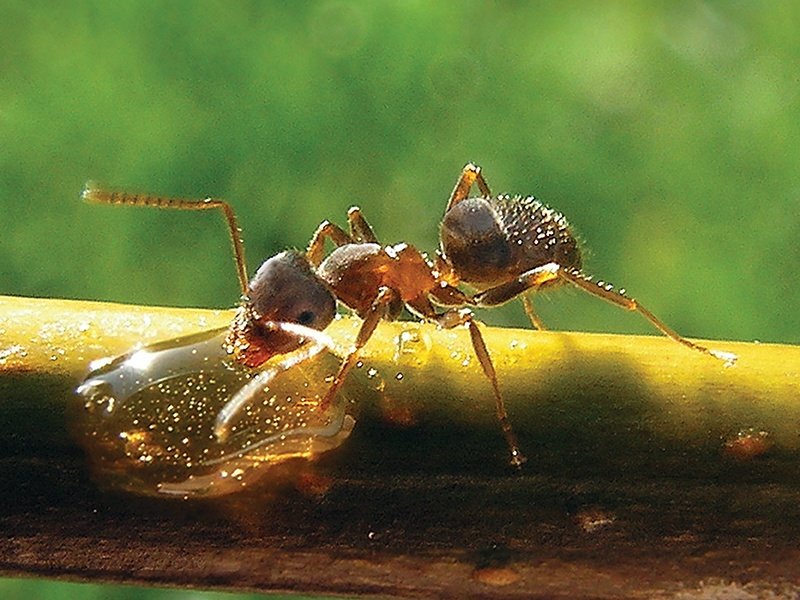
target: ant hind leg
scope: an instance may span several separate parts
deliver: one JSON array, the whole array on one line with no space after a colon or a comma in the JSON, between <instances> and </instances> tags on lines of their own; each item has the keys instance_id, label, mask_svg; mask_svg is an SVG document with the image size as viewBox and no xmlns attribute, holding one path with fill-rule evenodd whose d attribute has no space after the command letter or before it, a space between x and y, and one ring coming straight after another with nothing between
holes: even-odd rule
<instances>
[{"instance_id":1,"label":"ant hind leg","mask_svg":"<svg viewBox=\"0 0 800 600\"><path fill-rule=\"evenodd\" d=\"M689 348L706 354L723 361L727 365L734 364L737 358L734 354L710 349L682 337L634 299L614 290L611 285L595 283L578 271L562 269L557 263L548 263L524 273L513 280L475 295L473 299L476 304L483 307L500 305L518 296L552 281L560 280L570 283L594 296L598 297L627 310L638 312L662 333L671 339Z\"/></svg>"},{"instance_id":2,"label":"ant hind leg","mask_svg":"<svg viewBox=\"0 0 800 600\"><path fill-rule=\"evenodd\" d=\"M531 292L526 292L520 296L525 312L534 328L541 331L545 331L547 329L536 312L534 307Z\"/></svg>"},{"instance_id":3,"label":"ant hind leg","mask_svg":"<svg viewBox=\"0 0 800 600\"><path fill-rule=\"evenodd\" d=\"M614 290L610 284L595 283L580 272L560 270L559 276L579 288L597 297L601 298L629 311L637 311L657 329L667 337L693 350L706 354L723 361L727 366L735 364L737 356L732 353L710 349L685 338L672 329L637 301L618 291Z\"/></svg>"}]
</instances>

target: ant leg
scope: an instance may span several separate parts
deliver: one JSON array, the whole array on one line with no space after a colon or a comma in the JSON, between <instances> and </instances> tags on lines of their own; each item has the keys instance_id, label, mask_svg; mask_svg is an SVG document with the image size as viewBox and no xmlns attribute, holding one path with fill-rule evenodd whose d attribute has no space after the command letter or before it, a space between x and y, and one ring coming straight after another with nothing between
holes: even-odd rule
<instances>
[{"instance_id":1,"label":"ant leg","mask_svg":"<svg viewBox=\"0 0 800 600\"><path fill-rule=\"evenodd\" d=\"M733 365L737 359L736 355L728 352L713 350L684 338L658 318L634 299L614 290L610 284L595 283L579 272L573 271L559 270L559 276L572 284L589 293L630 311L637 311L655 327L665 335L673 340L701 353L707 354L721 360L727 365Z\"/></svg>"},{"instance_id":2,"label":"ant leg","mask_svg":"<svg viewBox=\"0 0 800 600\"><path fill-rule=\"evenodd\" d=\"M546 330L546 328L536 312L533 303L530 293L523 293L520 297L525 311L534 328L542 331Z\"/></svg>"},{"instance_id":3,"label":"ant leg","mask_svg":"<svg viewBox=\"0 0 800 600\"><path fill-rule=\"evenodd\" d=\"M215 421L213 432L218 441L223 442L229 437L231 420L262 390L279 374L290 369L296 365L312 358L324 350L335 350L335 343L327 334L295 323L273 322L267 321L260 324L264 329L284 331L308 342L298 350L290 354L271 367L258 372L250 381L237 391L219 412Z\"/></svg>"},{"instance_id":4,"label":"ant leg","mask_svg":"<svg viewBox=\"0 0 800 600\"><path fill-rule=\"evenodd\" d=\"M465 323L469 331L473 349L485 375L490 380L495 400L496 414L511 454L511 463L518 468L527 460L520 450L518 442L510 422L500 390L495 369L482 335L470 308L453 308L441 314L436 314L435 310L428 297L422 297L410 302L407 307L413 312L426 319L434 322L446 329L450 329ZM466 304L473 304L472 299L457 288L449 285L442 285L430 293L434 301L444 306L462 306Z\"/></svg>"},{"instance_id":5,"label":"ant leg","mask_svg":"<svg viewBox=\"0 0 800 600\"><path fill-rule=\"evenodd\" d=\"M458 276L454 271L452 265L446 260L443 257L440 250L437 250L433 261L433 269L439 280L446 282L449 286L454 287L459 284L459 280ZM468 300L460 304L470 303Z\"/></svg>"},{"instance_id":6,"label":"ant leg","mask_svg":"<svg viewBox=\"0 0 800 600\"><path fill-rule=\"evenodd\" d=\"M359 207L353 206L348 211L348 219L351 235L354 240L359 243L378 243L378 240L373 230L367 221L363 216Z\"/></svg>"},{"instance_id":7,"label":"ant leg","mask_svg":"<svg viewBox=\"0 0 800 600\"><path fill-rule=\"evenodd\" d=\"M710 349L686 339L673 330L635 300L613 290L610 285L601 285L593 282L580 272L561 269L556 263L549 263L524 273L515 280L484 291L472 297L478 306L493 306L502 304L521 294L554 280L561 279L597 297L601 298L627 310L638 312L667 337L694 350L704 353L730 364L735 362L736 356L730 353Z\"/></svg>"},{"instance_id":8,"label":"ant leg","mask_svg":"<svg viewBox=\"0 0 800 600\"><path fill-rule=\"evenodd\" d=\"M336 246L342 246L348 244L353 243L353 237L336 224L326 220L319 225L313 235L309 243L306 255L310 264L314 267L318 267L322 261L324 254L324 244L326 239L330 239Z\"/></svg>"},{"instance_id":9,"label":"ant leg","mask_svg":"<svg viewBox=\"0 0 800 600\"><path fill-rule=\"evenodd\" d=\"M348 212L348 220L350 227L350 234L337 225L329 221L324 221L318 226L309 243L306 255L311 265L317 267L323 261L325 240L329 239L337 246L342 246L346 244L368 242L377 243L377 239L372 229L357 207L351 207Z\"/></svg>"},{"instance_id":10,"label":"ant leg","mask_svg":"<svg viewBox=\"0 0 800 600\"><path fill-rule=\"evenodd\" d=\"M490 380L495 400L496 415L511 454L511 464L518 468L527 460L520 450L518 441L510 422L500 390L495 369L482 335L470 309L451 309L440 315L434 315L427 317L448 330L462 324L467 326L470 336L473 349L485 375Z\"/></svg>"},{"instance_id":11,"label":"ant leg","mask_svg":"<svg viewBox=\"0 0 800 600\"><path fill-rule=\"evenodd\" d=\"M360 351L373 334L379 322L384 318L387 308L397 299L397 294L391 289L387 287L381 287L374 301L365 316L350 353L346 356L333 380L331 386L319 405L318 410L324 411L329 408L349 372L356 363Z\"/></svg>"},{"instance_id":12,"label":"ant leg","mask_svg":"<svg viewBox=\"0 0 800 600\"><path fill-rule=\"evenodd\" d=\"M526 272L513 280L483 291L472 297L476 305L483 307L488 307L501 305L525 293L535 289L548 282L557 280L561 272L560 267L555 263L548 263Z\"/></svg>"},{"instance_id":13,"label":"ant leg","mask_svg":"<svg viewBox=\"0 0 800 600\"><path fill-rule=\"evenodd\" d=\"M81 195L82 199L88 202L116 205L143 206L168 209L199 210L221 209L226 219L232 243L238 277L243 297L248 295L248 281L243 242L241 238L241 231L234 212L230 205L224 200L212 198L207 198L200 200L192 200L154 196L150 195L108 191L94 188L87 184Z\"/></svg>"},{"instance_id":14,"label":"ant leg","mask_svg":"<svg viewBox=\"0 0 800 600\"><path fill-rule=\"evenodd\" d=\"M492 196L487 183L483 177L480 167L469 162L463 169L461 174L450 196L445 212L449 211L454 205L468 197L471 188L473 184L477 185L482 196L488 198Z\"/></svg>"}]
</instances>

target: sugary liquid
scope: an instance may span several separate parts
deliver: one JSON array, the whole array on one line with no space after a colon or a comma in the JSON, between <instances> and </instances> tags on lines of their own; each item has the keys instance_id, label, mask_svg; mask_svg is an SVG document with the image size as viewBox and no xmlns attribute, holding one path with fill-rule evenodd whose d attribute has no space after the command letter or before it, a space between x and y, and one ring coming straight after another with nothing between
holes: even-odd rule
<instances>
[{"instance_id":1,"label":"sugary liquid","mask_svg":"<svg viewBox=\"0 0 800 600\"><path fill-rule=\"evenodd\" d=\"M100 484L146 495L215 496L237 492L269 471L268 466L295 457L310 458L339 446L348 437L355 420L344 412L347 402L341 395L325 413L317 409L340 360L328 351L279 373L264 387L259 385L229 426L229 435L222 439L213 432L217 416L232 396L260 372L238 364L222 348L227 329L219 329L143 347L93 369L77 390L78 401L71 409L71 429L85 450Z\"/></svg>"}]
</instances>

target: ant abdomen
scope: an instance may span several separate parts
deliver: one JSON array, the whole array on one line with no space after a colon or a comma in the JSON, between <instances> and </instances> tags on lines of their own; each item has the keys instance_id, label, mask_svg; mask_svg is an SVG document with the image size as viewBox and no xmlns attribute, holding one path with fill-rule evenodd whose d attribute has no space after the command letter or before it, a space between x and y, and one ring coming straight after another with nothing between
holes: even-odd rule
<instances>
[{"instance_id":1,"label":"ant abdomen","mask_svg":"<svg viewBox=\"0 0 800 600\"><path fill-rule=\"evenodd\" d=\"M459 280L469 284L478 289L485 289L504 283L523 273L552 262L572 271L581 268L581 256L577 241L563 215L551 209L532 197L502 195L495 197L478 197L465 199L452 206L446 213L441 224L441 248L443 256Z\"/></svg>"}]
</instances>

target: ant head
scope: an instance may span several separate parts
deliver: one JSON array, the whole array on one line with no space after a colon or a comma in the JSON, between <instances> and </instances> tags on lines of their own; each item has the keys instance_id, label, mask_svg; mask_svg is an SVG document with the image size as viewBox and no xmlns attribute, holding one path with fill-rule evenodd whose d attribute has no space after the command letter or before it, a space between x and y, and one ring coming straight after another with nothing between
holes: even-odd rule
<instances>
[{"instance_id":1,"label":"ant head","mask_svg":"<svg viewBox=\"0 0 800 600\"><path fill-rule=\"evenodd\" d=\"M291 352L301 346L306 340L294 333L264 325L278 323L294 323L318 330L324 330L335 317L336 301L332 293L314 271L303 253L295 251L286 251L271 257L263 263L248 285L248 299L232 323L226 343L230 352L236 355L238 360L247 366L256 367L275 355Z\"/></svg>"},{"instance_id":2,"label":"ant head","mask_svg":"<svg viewBox=\"0 0 800 600\"><path fill-rule=\"evenodd\" d=\"M303 253L296 251L285 251L268 259L263 263L249 283L249 305L258 320L295 323L319 330L325 329L335 317L336 301L332 293L314 271Z\"/></svg>"},{"instance_id":3,"label":"ant head","mask_svg":"<svg viewBox=\"0 0 800 600\"><path fill-rule=\"evenodd\" d=\"M445 214L440 227L441 250L444 258L462 280L476 283L493 281L512 264L513 257L500 217L486 198L468 198L456 204Z\"/></svg>"}]
</instances>

